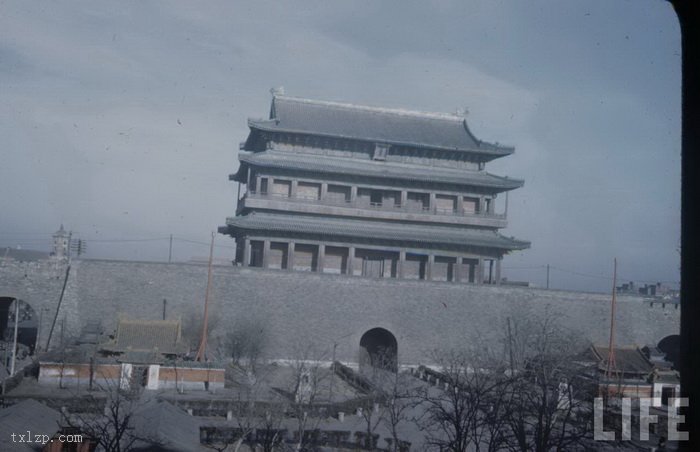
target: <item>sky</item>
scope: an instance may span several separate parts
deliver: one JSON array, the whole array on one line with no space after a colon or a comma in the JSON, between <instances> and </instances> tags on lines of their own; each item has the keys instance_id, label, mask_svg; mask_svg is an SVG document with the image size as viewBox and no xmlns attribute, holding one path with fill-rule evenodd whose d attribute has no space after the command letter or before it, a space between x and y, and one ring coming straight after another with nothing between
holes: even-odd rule
<instances>
[{"instance_id":1,"label":"sky","mask_svg":"<svg viewBox=\"0 0 700 452\"><path fill-rule=\"evenodd\" d=\"M226 178L237 169L238 144L247 137L246 118L267 116L273 87L284 86L286 95L426 111L449 112L467 108L470 130L480 139L515 146L515 154L487 164L487 171L525 180L525 187L509 193L507 235L532 242L532 248L505 256L502 272L506 278L546 285L546 265L550 265L550 287L575 290L610 291L614 257L620 280L675 283L679 282L681 113L680 30L670 3L661 0L539 1L255 1L205 2L167 1L0 1L0 246L50 250L50 235L62 224L89 245L85 257L166 261L172 233L174 261L206 257L211 233L235 212L236 185ZM216 235L216 257L233 258L233 239Z\"/></svg>"}]
</instances>

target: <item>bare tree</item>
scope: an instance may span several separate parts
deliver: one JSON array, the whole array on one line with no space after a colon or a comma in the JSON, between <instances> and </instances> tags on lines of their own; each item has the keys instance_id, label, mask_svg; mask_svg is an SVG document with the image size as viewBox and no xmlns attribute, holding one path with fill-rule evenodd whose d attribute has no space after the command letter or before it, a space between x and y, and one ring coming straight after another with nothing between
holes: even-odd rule
<instances>
[{"instance_id":1,"label":"bare tree","mask_svg":"<svg viewBox=\"0 0 700 452\"><path fill-rule=\"evenodd\" d=\"M206 447L222 452L227 451L239 452L244 446L260 448L264 451L272 451L280 446L282 439L280 428L289 404L286 398L279 396L279 400L269 400L270 385L276 366L258 366L253 373L246 365L230 369L230 384L236 393L236 401L233 405L231 415L236 427L220 429L212 435L213 439Z\"/></svg>"},{"instance_id":2,"label":"bare tree","mask_svg":"<svg viewBox=\"0 0 700 452\"><path fill-rule=\"evenodd\" d=\"M376 429L380 426L385 427L391 434L390 450L395 452L399 450L404 441L399 438L399 425L410 421L409 413L413 403L411 388L412 377L404 372L399 372L396 365L396 356L392 350L380 350L373 355L371 365L364 367L361 372L362 376L370 383L371 387L366 395L361 400L362 416L365 422L366 430L366 448L371 449L376 447L373 440Z\"/></svg>"},{"instance_id":3,"label":"bare tree","mask_svg":"<svg viewBox=\"0 0 700 452\"><path fill-rule=\"evenodd\" d=\"M589 370L575 358L585 347L578 334L561 328L556 316L546 315L540 318L520 317L508 338L512 353L513 373L511 380L512 399L506 414L510 435L508 445L510 450L544 452L553 450L562 451L569 450L583 443L590 432L591 399L593 395L592 387L585 377Z\"/></svg>"},{"instance_id":4,"label":"bare tree","mask_svg":"<svg viewBox=\"0 0 700 452\"><path fill-rule=\"evenodd\" d=\"M258 434L256 438L256 445L264 452L272 452L281 448L284 446L284 439L283 434L285 431L281 428L284 417L284 412L277 410L268 410L263 417L257 430Z\"/></svg>"},{"instance_id":5,"label":"bare tree","mask_svg":"<svg viewBox=\"0 0 700 452\"><path fill-rule=\"evenodd\" d=\"M411 418L410 414L412 405L411 377L404 372L385 374L384 388L385 392L385 407L382 419L382 424L390 431L392 441L390 447L391 452L398 452L402 450L402 446L405 442L400 438L399 431L399 425L410 422Z\"/></svg>"},{"instance_id":6,"label":"bare tree","mask_svg":"<svg viewBox=\"0 0 700 452\"><path fill-rule=\"evenodd\" d=\"M201 340L204 316L200 310L192 309L184 318L181 322L181 337L185 344L187 344L190 350L197 350ZM221 322L221 316L217 315L216 311L210 311L208 316L207 341L209 343L213 340L214 336L213 332L217 329ZM208 351L212 353L211 347L208 347Z\"/></svg>"},{"instance_id":7,"label":"bare tree","mask_svg":"<svg viewBox=\"0 0 700 452\"><path fill-rule=\"evenodd\" d=\"M263 320L255 318L241 318L234 323L219 342L218 352L219 356L226 359L230 359L234 366L246 369L250 372L255 373L257 367L264 355L269 341L269 337L267 325Z\"/></svg>"},{"instance_id":8,"label":"bare tree","mask_svg":"<svg viewBox=\"0 0 700 452\"><path fill-rule=\"evenodd\" d=\"M506 389L507 381L504 367L500 362L485 358L485 350L474 351L457 350L433 353L433 361L437 363L440 370L422 369L431 384L424 386L420 392L418 408L423 413L417 420L419 425L426 433L426 441L432 448L456 452L464 452L468 450L496 450L503 445L504 439L499 435L495 434L499 412L504 409L504 399L498 396Z\"/></svg>"},{"instance_id":9,"label":"bare tree","mask_svg":"<svg viewBox=\"0 0 700 452\"><path fill-rule=\"evenodd\" d=\"M321 385L328 373L323 372L320 363L325 358L325 354L319 351L313 343L297 344L296 357L291 364L292 376L285 391L290 395L289 413L296 420L294 451L304 450L309 444L313 442L313 438L305 432L313 430L317 427L320 421L320 417L314 414L315 406Z\"/></svg>"},{"instance_id":10,"label":"bare tree","mask_svg":"<svg viewBox=\"0 0 700 452\"><path fill-rule=\"evenodd\" d=\"M66 426L77 430L94 440L105 452L127 452L144 443L156 446L161 442L156 438L141 436L135 431L135 416L140 406L140 391L120 388L118 384L113 384L105 380L105 386L103 391L104 397L97 394L90 394L81 410L73 413L64 413L63 422Z\"/></svg>"}]
</instances>

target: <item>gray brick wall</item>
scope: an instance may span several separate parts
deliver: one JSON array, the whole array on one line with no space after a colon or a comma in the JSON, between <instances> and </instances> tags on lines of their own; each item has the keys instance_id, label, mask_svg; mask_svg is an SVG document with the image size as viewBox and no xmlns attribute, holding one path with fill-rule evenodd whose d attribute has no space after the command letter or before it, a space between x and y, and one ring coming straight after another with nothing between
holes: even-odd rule
<instances>
[{"instance_id":1,"label":"gray brick wall","mask_svg":"<svg viewBox=\"0 0 700 452\"><path fill-rule=\"evenodd\" d=\"M592 341L605 344L608 340L610 295L499 286L480 286L418 281L377 280L320 274L215 266L211 299L211 312L216 324L214 336L222 336L238 322L255 320L264 324L269 338L268 356L281 358L295 355L300 347L312 342L323 357L329 359L336 342L338 359L356 362L360 338L364 332L374 327L385 327L397 337L400 363L426 362L430 350L463 346L478 339L495 342L502 338L508 317L515 319L527 314L540 316L549 312L559 317L565 326ZM74 261L65 297L58 318L65 316L67 333L76 333L89 322L100 321L106 329L114 329L118 315L157 319L162 317L162 299L168 299L168 318L201 316L207 277L207 265L84 260ZM41 334L44 342L58 303L65 268L49 261L28 264L6 263L0 269L0 296L20 297L37 309L45 308ZM641 345L657 342L667 335L679 333L680 309L639 297L619 296L618 301L617 344Z\"/></svg>"}]
</instances>

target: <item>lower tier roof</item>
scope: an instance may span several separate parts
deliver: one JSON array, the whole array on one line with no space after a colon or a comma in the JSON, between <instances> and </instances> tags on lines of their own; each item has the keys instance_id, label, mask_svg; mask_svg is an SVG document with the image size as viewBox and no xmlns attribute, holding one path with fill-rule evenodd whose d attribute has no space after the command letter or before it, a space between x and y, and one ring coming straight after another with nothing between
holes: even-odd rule
<instances>
[{"instance_id":1,"label":"lower tier roof","mask_svg":"<svg viewBox=\"0 0 700 452\"><path fill-rule=\"evenodd\" d=\"M423 245L455 247L455 246L492 248L504 251L527 249L531 243L506 237L493 230L459 227L430 226L390 222L280 214L254 212L247 215L227 218L227 226L220 231L236 236L249 232L273 233L281 236L311 235L320 236L324 239L332 238L394 242L407 242Z\"/></svg>"}]
</instances>

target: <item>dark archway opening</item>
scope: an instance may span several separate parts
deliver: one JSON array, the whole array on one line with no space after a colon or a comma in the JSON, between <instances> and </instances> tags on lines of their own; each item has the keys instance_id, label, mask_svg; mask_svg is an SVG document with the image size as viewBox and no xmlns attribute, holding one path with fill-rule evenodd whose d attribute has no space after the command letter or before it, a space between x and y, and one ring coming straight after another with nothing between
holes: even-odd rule
<instances>
[{"instance_id":1,"label":"dark archway opening","mask_svg":"<svg viewBox=\"0 0 700 452\"><path fill-rule=\"evenodd\" d=\"M19 313L17 327L17 342L27 347L30 354L34 352L36 344L38 329L38 320L34 310L27 302L10 297L0 297L0 340L6 343L10 343L14 340L15 316L16 313L15 302L19 303Z\"/></svg>"},{"instance_id":2,"label":"dark archway opening","mask_svg":"<svg viewBox=\"0 0 700 452\"><path fill-rule=\"evenodd\" d=\"M680 335L669 335L664 338L658 343L657 348L665 354L665 359L673 364L674 369L680 369Z\"/></svg>"},{"instance_id":3,"label":"dark archway opening","mask_svg":"<svg viewBox=\"0 0 700 452\"><path fill-rule=\"evenodd\" d=\"M381 328L374 328L364 333L360 341L360 367L365 368L369 366L396 372L398 368L397 340L392 333L385 329Z\"/></svg>"}]
</instances>

